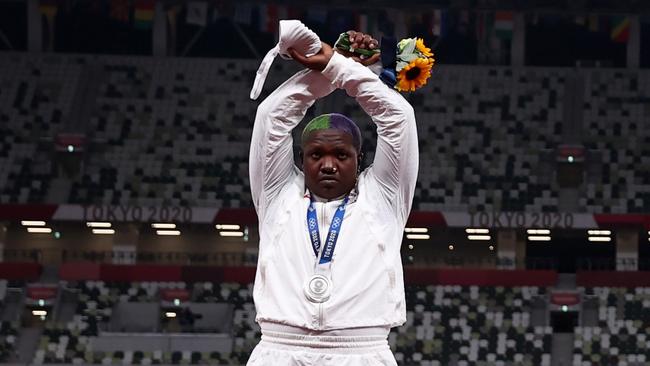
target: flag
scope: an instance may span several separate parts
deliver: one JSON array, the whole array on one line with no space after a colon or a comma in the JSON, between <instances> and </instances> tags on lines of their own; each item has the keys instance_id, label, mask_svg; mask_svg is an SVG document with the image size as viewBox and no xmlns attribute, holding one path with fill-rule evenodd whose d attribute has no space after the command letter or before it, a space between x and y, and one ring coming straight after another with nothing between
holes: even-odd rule
<instances>
[{"instance_id":1,"label":"flag","mask_svg":"<svg viewBox=\"0 0 650 366\"><path fill-rule=\"evenodd\" d=\"M459 20L457 24L457 29L460 34L468 36L470 31L471 17L470 12L467 10L461 10Z\"/></svg>"},{"instance_id":2,"label":"flag","mask_svg":"<svg viewBox=\"0 0 650 366\"><path fill-rule=\"evenodd\" d=\"M611 38L614 42L621 43L625 43L628 41L630 34L630 21L629 17L614 17L611 30Z\"/></svg>"},{"instance_id":3,"label":"flag","mask_svg":"<svg viewBox=\"0 0 650 366\"><path fill-rule=\"evenodd\" d=\"M403 10L396 10L394 11L389 11L389 17L393 23L395 28L394 29L394 36L398 39L400 39L408 37L408 30L407 21L408 17Z\"/></svg>"},{"instance_id":4,"label":"flag","mask_svg":"<svg viewBox=\"0 0 650 366\"><path fill-rule=\"evenodd\" d=\"M267 7L267 21L265 30L270 33L274 34L278 32L279 23L278 10L278 5L274 4L269 4Z\"/></svg>"},{"instance_id":5,"label":"flag","mask_svg":"<svg viewBox=\"0 0 650 366\"><path fill-rule=\"evenodd\" d=\"M149 28L152 26L154 15L154 10L155 0L135 0L134 13L134 23L136 28L145 29Z\"/></svg>"},{"instance_id":6,"label":"flag","mask_svg":"<svg viewBox=\"0 0 650 366\"><path fill-rule=\"evenodd\" d=\"M167 18L171 28L176 29L177 20L177 16L181 9L181 5L173 5L168 9L167 10Z\"/></svg>"},{"instance_id":7,"label":"flag","mask_svg":"<svg viewBox=\"0 0 650 366\"><path fill-rule=\"evenodd\" d=\"M285 19L300 19L304 16L304 12L299 8L293 6L289 6L287 10L288 17Z\"/></svg>"},{"instance_id":8,"label":"flag","mask_svg":"<svg viewBox=\"0 0 650 366\"><path fill-rule=\"evenodd\" d=\"M460 14L460 23L465 24L469 24L470 22L470 14L468 10L462 10Z\"/></svg>"},{"instance_id":9,"label":"flag","mask_svg":"<svg viewBox=\"0 0 650 366\"><path fill-rule=\"evenodd\" d=\"M114 20L125 23L129 23L130 13L130 7L129 0L111 0L110 5L109 16Z\"/></svg>"},{"instance_id":10,"label":"flag","mask_svg":"<svg viewBox=\"0 0 650 366\"><path fill-rule=\"evenodd\" d=\"M293 19L289 17L289 9L284 5L277 5L277 17L278 21L280 20Z\"/></svg>"},{"instance_id":11,"label":"flag","mask_svg":"<svg viewBox=\"0 0 650 366\"><path fill-rule=\"evenodd\" d=\"M590 14L588 17L588 29L593 32L598 32L599 30L599 15L595 14Z\"/></svg>"},{"instance_id":12,"label":"flag","mask_svg":"<svg viewBox=\"0 0 650 366\"><path fill-rule=\"evenodd\" d=\"M258 9L258 27L260 31L265 32L276 33L278 26L278 9L277 5L273 4L261 4Z\"/></svg>"},{"instance_id":13,"label":"flag","mask_svg":"<svg viewBox=\"0 0 650 366\"><path fill-rule=\"evenodd\" d=\"M452 17L452 13L447 9L441 11L441 24L440 37L444 38L448 34L449 30L454 22L454 17Z\"/></svg>"},{"instance_id":14,"label":"flag","mask_svg":"<svg viewBox=\"0 0 650 366\"><path fill-rule=\"evenodd\" d=\"M492 38L492 33L494 29L494 18L491 13L484 11L478 10L476 16L476 37L477 41L486 43L489 42L489 38Z\"/></svg>"},{"instance_id":15,"label":"flag","mask_svg":"<svg viewBox=\"0 0 650 366\"><path fill-rule=\"evenodd\" d=\"M479 41L484 39L486 34L486 29L485 12L481 11L477 11L476 16L476 23L475 27L476 35L476 40L480 40Z\"/></svg>"},{"instance_id":16,"label":"flag","mask_svg":"<svg viewBox=\"0 0 650 366\"><path fill-rule=\"evenodd\" d=\"M314 22L324 24L327 20L327 11L325 8L315 7L309 7L307 10L306 15L307 19L308 19Z\"/></svg>"},{"instance_id":17,"label":"flag","mask_svg":"<svg viewBox=\"0 0 650 366\"><path fill-rule=\"evenodd\" d=\"M378 20L378 15L376 11L371 11L368 15L368 33L372 36L378 39L381 37L379 37Z\"/></svg>"},{"instance_id":18,"label":"flag","mask_svg":"<svg viewBox=\"0 0 650 366\"><path fill-rule=\"evenodd\" d=\"M369 24L368 15L364 13L356 13L355 16L355 30L361 32L366 33L370 33L369 30Z\"/></svg>"},{"instance_id":19,"label":"flag","mask_svg":"<svg viewBox=\"0 0 650 366\"><path fill-rule=\"evenodd\" d=\"M378 31L377 35L379 38L392 36L394 33L394 26L390 19L388 13L389 13L386 9L382 9L377 11L377 27Z\"/></svg>"},{"instance_id":20,"label":"flag","mask_svg":"<svg viewBox=\"0 0 650 366\"><path fill-rule=\"evenodd\" d=\"M41 14L45 15L48 20L50 20L54 18L55 17L58 10L58 5L56 0L41 0L39 3L39 10Z\"/></svg>"},{"instance_id":21,"label":"flag","mask_svg":"<svg viewBox=\"0 0 650 366\"><path fill-rule=\"evenodd\" d=\"M351 30L356 26L355 21L355 15L352 10L340 9L336 11L330 12L326 22L327 30L333 34L338 34L344 31Z\"/></svg>"},{"instance_id":22,"label":"flag","mask_svg":"<svg viewBox=\"0 0 650 366\"><path fill-rule=\"evenodd\" d=\"M192 1L187 4L186 23L201 26L206 26L207 22L207 16L208 10L207 3L203 1Z\"/></svg>"},{"instance_id":23,"label":"flag","mask_svg":"<svg viewBox=\"0 0 650 366\"><path fill-rule=\"evenodd\" d=\"M354 30L368 34L374 37L378 37L377 32L378 32L377 27L377 14L373 12L369 13L356 13L355 15Z\"/></svg>"},{"instance_id":24,"label":"flag","mask_svg":"<svg viewBox=\"0 0 650 366\"><path fill-rule=\"evenodd\" d=\"M438 9L433 10L431 30L433 35L438 36L442 35L441 34L442 28L441 29L442 21L442 10Z\"/></svg>"},{"instance_id":25,"label":"flag","mask_svg":"<svg viewBox=\"0 0 650 366\"><path fill-rule=\"evenodd\" d=\"M247 25L251 25L252 21L251 17L252 13L252 7L250 3L245 3L237 2L235 6L234 17L234 21L241 24Z\"/></svg>"},{"instance_id":26,"label":"flag","mask_svg":"<svg viewBox=\"0 0 650 366\"><path fill-rule=\"evenodd\" d=\"M514 25L514 13L511 11L496 11L494 15L494 27L496 34L497 38L507 39L511 39L512 37Z\"/></svg>"}]
</instances>

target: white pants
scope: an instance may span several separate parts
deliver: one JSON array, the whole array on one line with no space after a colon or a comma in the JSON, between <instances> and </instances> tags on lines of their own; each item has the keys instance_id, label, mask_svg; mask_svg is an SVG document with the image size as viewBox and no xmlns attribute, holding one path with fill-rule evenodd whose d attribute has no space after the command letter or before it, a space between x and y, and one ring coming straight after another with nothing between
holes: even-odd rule
<instances>
[{"instance_id":1,"label":"white pants","mask_svg":"<svg viewBox=\"0 0 650 366\"><path fill-rule=\"evenodd\" d=\"M247 366L397 366L396 361L388 345L387 339L389 328L367 328L319 332L279 325L262 324L262 338L251 354Z\"/></svg>"}]
</instances>

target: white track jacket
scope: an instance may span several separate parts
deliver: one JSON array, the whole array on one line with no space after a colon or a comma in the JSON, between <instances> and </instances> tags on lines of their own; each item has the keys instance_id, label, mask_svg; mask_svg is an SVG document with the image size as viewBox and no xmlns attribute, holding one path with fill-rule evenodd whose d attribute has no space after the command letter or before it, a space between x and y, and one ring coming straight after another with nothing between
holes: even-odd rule
<instances>
[{"instance_id":1,"label":"white track jacket","mask_svg":"<svg viewBox=\"0 0 650 366\"><path fill-rule=\"evenodd\" d=\"M316 330L332 330L361 327L393 327L405 323L405 298L400 250L404 229L411 207L418 170L418 141L413 108L398 92L388 87L368 68L335 52L327 67L321 72L306 70L297 73L278 88L258 106L252 138L250 157L250 178L253 201L258 214L260 237L258 263L254 288L254 299L259 323L269 322ZM304 175L294 164L291 132L300 122L314 101L331 93L335 88L342 88L356 100L377 126L378 140L373 164L360 174L357 186L358 195L347 206L331 265L332 295L326 303L310 303L303 294L303 287L314 271L316 260L309 237L306 215L310 200L304 184ZM333 216L341 200L326 202L314 201L318 217L322 244Z\"/></svg>"}]
</instances>

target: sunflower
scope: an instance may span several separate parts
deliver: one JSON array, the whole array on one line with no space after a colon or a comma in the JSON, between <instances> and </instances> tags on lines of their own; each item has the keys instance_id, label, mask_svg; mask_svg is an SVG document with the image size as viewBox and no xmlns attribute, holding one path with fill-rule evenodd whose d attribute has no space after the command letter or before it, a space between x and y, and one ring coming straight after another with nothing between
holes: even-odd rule
<instances>
[{"instance_id":1,"label":"sunflower","mask_svg":"<svg viewBox=\"0 0 650 366\"><path fill-rule=\"evenodd\" d=\"M425 56L428 57L432 57L433 55L433 53L431 51L431 49L425 46L422 38L417 38L416 41L416 49Z\"/></svg>"},{"instance_id":2,"label":"sunflower","mask_svg":"<svg viewBox=\"0 0 650 366\"><path fill-rule=\"evenodd\" d=\"M431 69L433 65L433 59L425 58L417 58L400 70L397 76L397 81L396 88L400 91L414 91L427 83L427 79L431 76Z\"/></svg>"}]
</instances>

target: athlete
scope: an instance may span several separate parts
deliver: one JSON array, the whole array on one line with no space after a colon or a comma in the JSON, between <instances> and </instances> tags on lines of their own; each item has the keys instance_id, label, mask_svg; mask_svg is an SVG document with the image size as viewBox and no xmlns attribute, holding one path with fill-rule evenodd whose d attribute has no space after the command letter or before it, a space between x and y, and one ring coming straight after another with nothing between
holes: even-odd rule
<instances>
[{"instance_id":1,"label":"athlete","mask_svg":"<svg viewBox=\"0 0 650 366\"><path fill-rule=\"evenodd\" d=\"M262 335L248 362L249 366L323 365L328 366L397 365L387 341L390 329L403 324L406 319L403 273L400 254L403 231L411 208L418 168L418 142L413 108L396 90L384 84L369 67L379 59L379 55L364 59L335 51L325 42L320 52L308 58L291 49L290 56L306 68L289 79L264 100L258 108L253 131L250 155L250 178L253 201L258 215L260 236L258 264L254 288L254 299ZM311 104L339 88L355 99L376 125L378 138L374 161L366 170L360 171L362 138L358 126L347 117L336 113L321 115L307 123L302 133L300 170L294 162L292 132L300 123ZM356 48L377 48L377 41L364 33L352 33Z\"/></svg>"}]
</instances>

